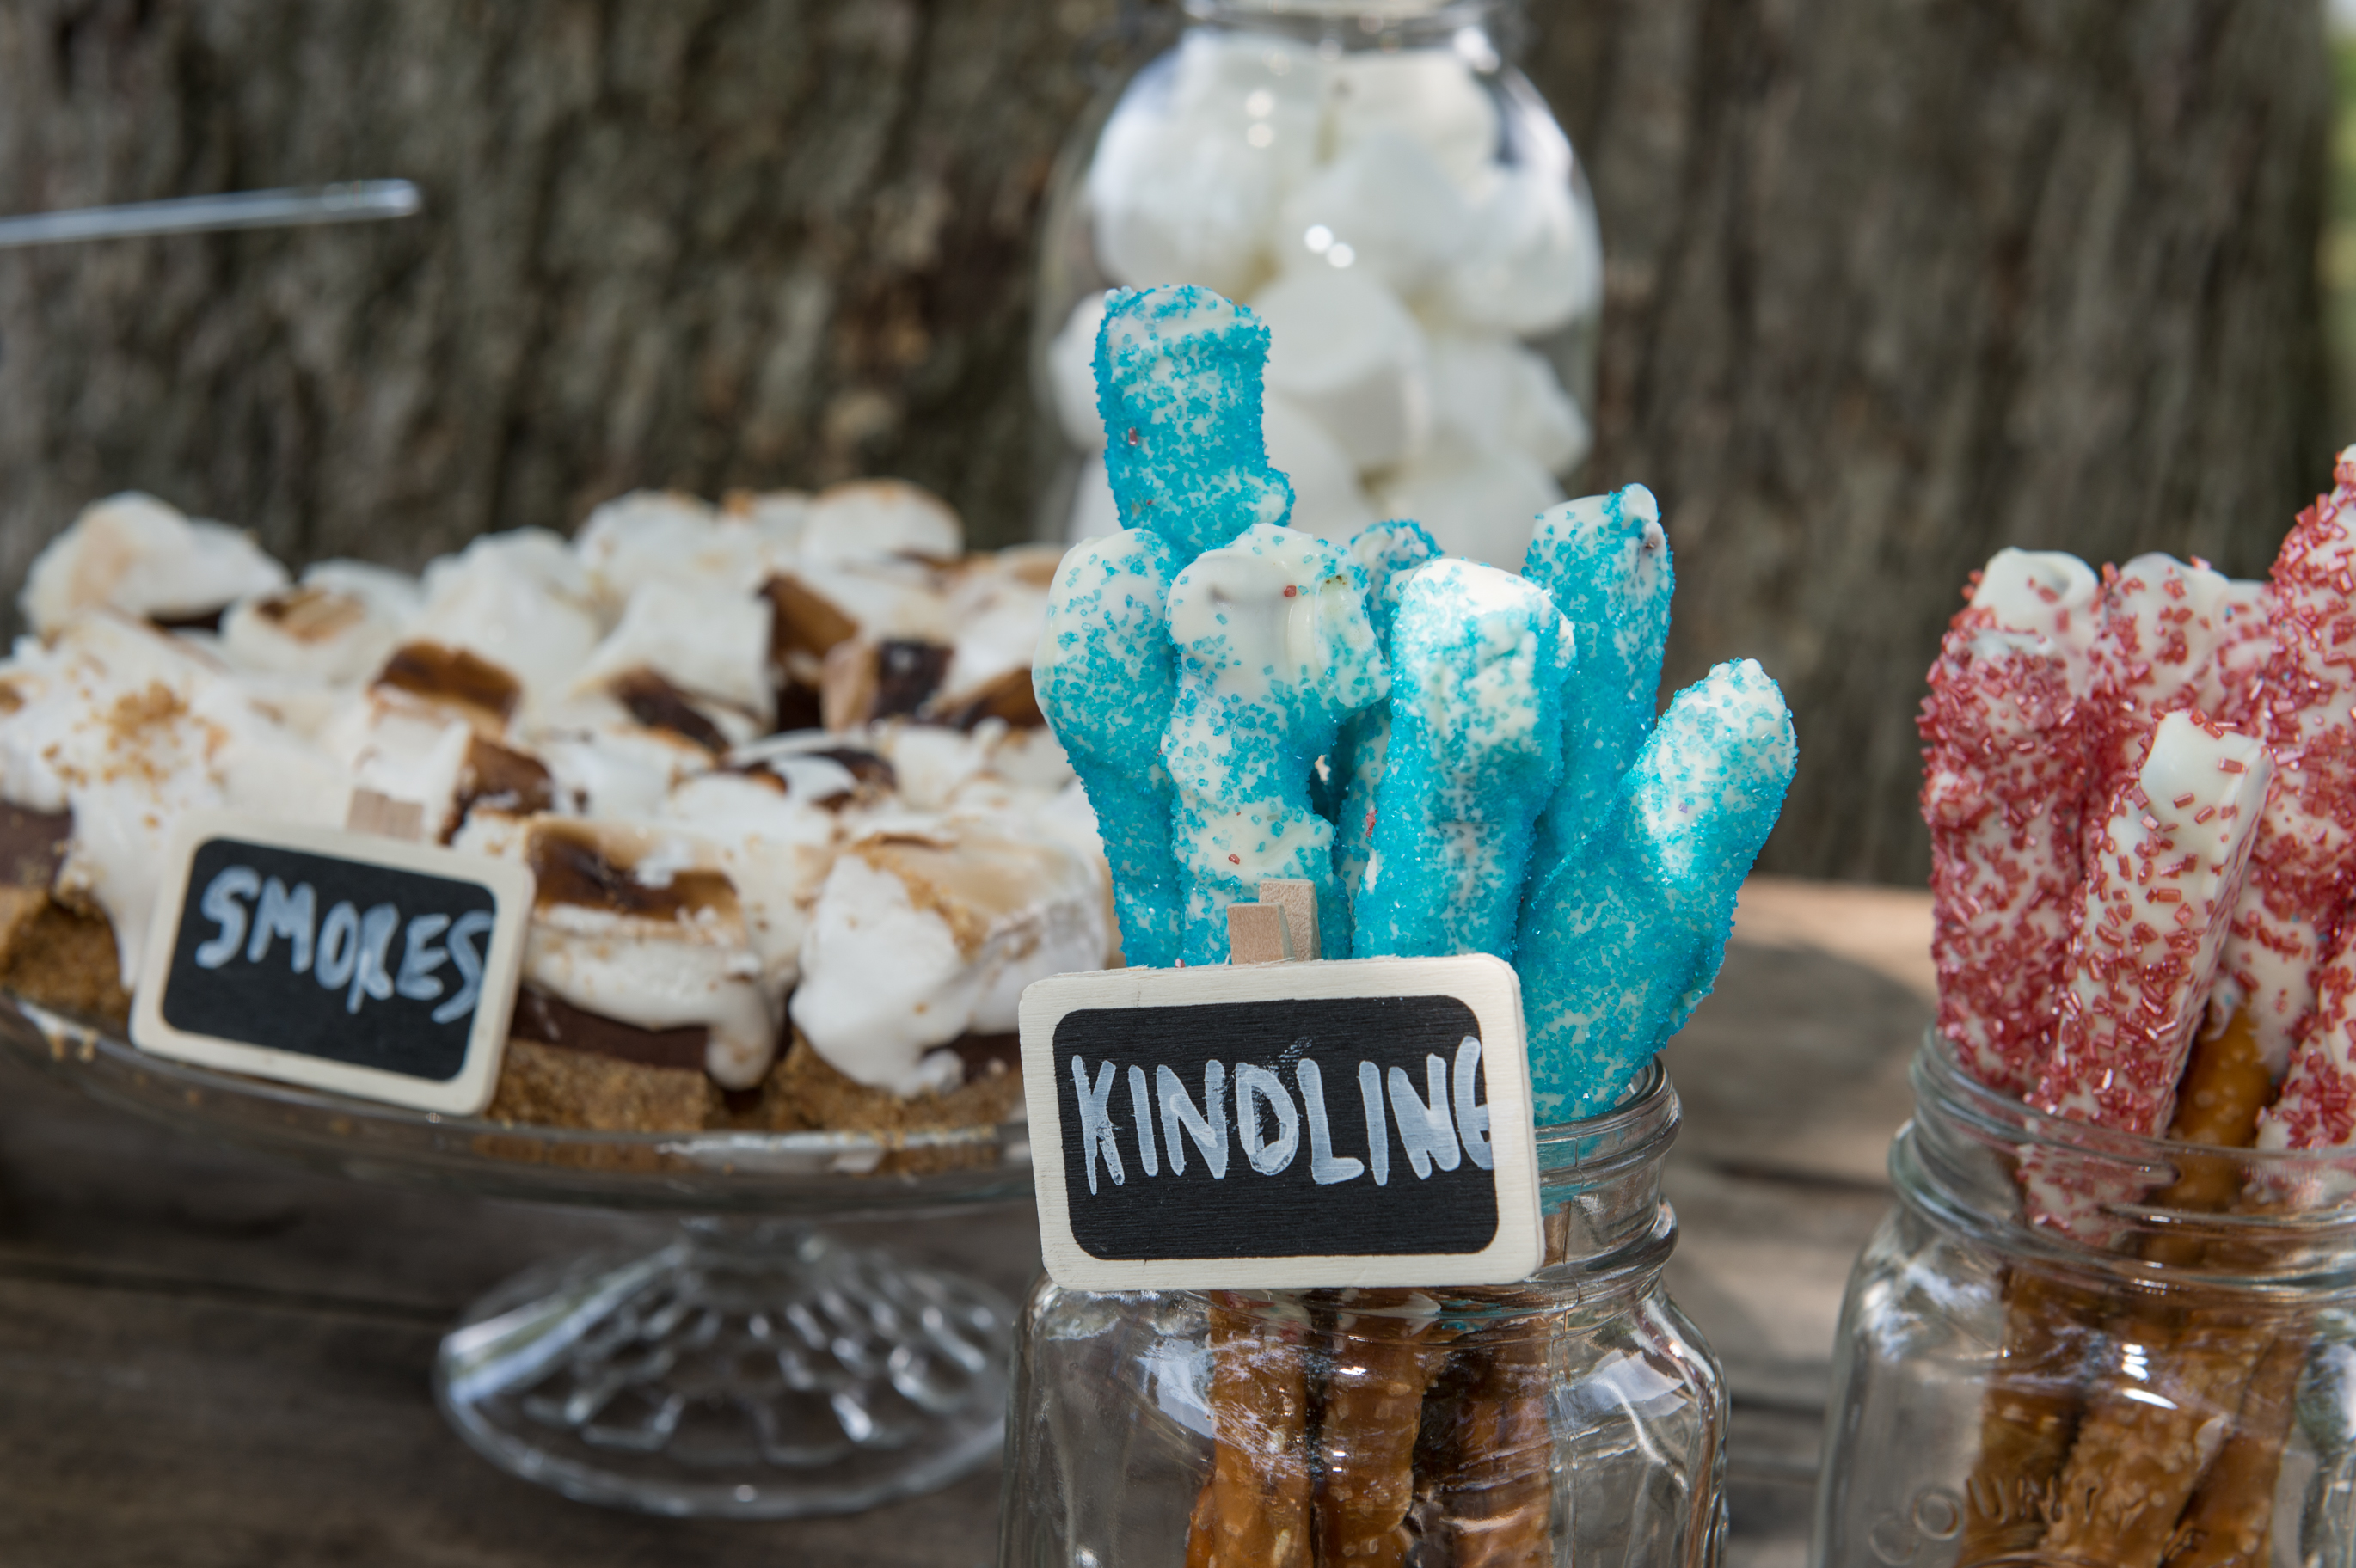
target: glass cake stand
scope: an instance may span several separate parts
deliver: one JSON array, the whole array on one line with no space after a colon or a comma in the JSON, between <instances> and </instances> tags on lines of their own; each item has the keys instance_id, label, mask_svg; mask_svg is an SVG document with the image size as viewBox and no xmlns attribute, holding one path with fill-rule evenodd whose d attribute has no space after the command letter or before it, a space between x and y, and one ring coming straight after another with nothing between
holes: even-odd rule
<instances>
[{"instance_id":1,"label":"glass cake stand","mask_svg":"<svg viewBox=\"0 0 2356 1568\"><path fill-rule=\"evenodd\" d=\"M475 1303L441 1343L434 1373L437 1403L462 1437L499 1467L580 1500L680 1516L777 1518L853 1511L942 1486L995 1453L1002 1432L1013 1308L1002 1296L972 1280L830 1240L821 1222L968 1209L1026 1200L1032 1178L1027 1135L1020 1125L891 1136L849 1133L624 1134L519 1126L423 1113L228 1074L139 1052L115 1031L0 992L0 1038L29 1061L109 1104L197 1134L357 1179L499 1198L679 1214L684 1222L668 1244L566 1259L521 1273Z\"/></svg>"}]
</instances>

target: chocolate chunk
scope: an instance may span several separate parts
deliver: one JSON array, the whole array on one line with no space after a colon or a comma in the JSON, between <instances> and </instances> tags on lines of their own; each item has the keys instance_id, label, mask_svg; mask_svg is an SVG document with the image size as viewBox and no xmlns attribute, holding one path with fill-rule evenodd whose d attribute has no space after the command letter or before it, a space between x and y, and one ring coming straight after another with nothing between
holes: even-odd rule
<instances>
[{"instance_id":1,"label":"chocolate chunk","mask_svg":"<svg viewBox=\"0 0 2356 1568\"><path fill-rule=\"evenodd\" d=\"M48 889L63 862L72 830L71 813L44 813L0 804L0 882L11 886Z\"/></svg>"},{"instance_id":2,"label":"chocolate chunk","mask_svg":"<svg viewBox=\"0 0 2356 1568\"><path fill-rule=\"evenodd\" d=\"M854 636L859 627L851 616L815 590L788 573L768 578L761 591L773 603L772 660L784 666L789 654L800 653L820 660L837 645Z\"/></svg>"},{"instance_id":3,"label":"chocolate chunk","mask_svg":"<svg viewBox=\"0 0 2356 1568\"><path fill-rule=\"evenodd\" d=\"M426 699L455 702L479 709L503 721L511 717L520 700L520 683L509 671L468 651L433 642L412 642L396 648L375 682Z\"/></svg>"},{"instance_id":4,"label":"chocolate chunk","mask_svg":"<svg viewBox=\"0 0 2356 1568\"><path fill-rule=\"evenodd\" d=\"M897 786L896 771L886 759L873 752L852 747L839 747L809 752L800 754L831 761L847 769L860 785L894 791Z\"/></svg>"},{"instance_id":5,"label":"chocolate chunk","mask_svg":"<svg viewBox=\"0 0 2356 1568\"><path fill-rule=\"evenodd\" d=\"M877 719L916 714L939 688L954 652L950 647L927 642L896 639L881 642L876 648L876 672L872 717Z\"/></svg>"},{"instance_id":6,"label":"chocolate chunk","mask_svg":"<svg viewBox=\"0 0 2356 1568\"><path fill-rule=\"evenodd\" d=\"M653 1067L702 1072L705 1065L709 1029L696 1026L650 1030L581 1008L554 996L526 986L519 987L509 1028L510 1036Z\"/></svg>"},{"instance_id":7,"label":"chocolate chunk","mask_svg":"<svg viewBox=\"0 0 2356 1568\"><path fill-rule=\"evenodd\" d=\"M963 1081L969 1083L991 1075L995 1072L1019 1070L1021 1064L1020 1034L1012 1032L994 1034L965 1034L949 1042L946 1048L958 1054L964 1068Z\"/></svg>"},{"instance_id":8,"label":"chocolate chunk","mask_svg":"<svg viewBox=\"0 0 2356 1568\"><path fill-rule=\"evenodd\" d=\"M1015 729L1044 728L1047 724L1037 700L1029 667L1008 671L976 692L942 708L932 716L934 720L969 732L987 719L998 719Z\"/></svg>"},{"instance_id":9,"label":"chocolate chunk","mask_svg":"<svg viewBox=\"0 0 2356 1568\"><path fill-rule=\"evenodd\" d=\"M606 688L641 725L676 734L716 755L730 749L725 734L695 706L690 695L651 668L640 667L615 677Z\"/></svg>"},{"instance_id":10,"label":"chocolate chunk","mask_svg":"<svg viewBox=\"0 0 2356 1568\"><path fill-rule=\"evenodd\" d=\"M356 596L313 585L292 588L256 603L254 613L298 642L314 643L327 640L366 619L367 606Z\"/></svg>"},{"instance_id":11,"label":"chocolate chunk","mask_svg":"<svg viewBox=\"0 0 2356 1568\"><path fill-rule=\"evenodd\" d=\"M453 829L477 804L517 815L530 815L552 810L555 800L554 782L549 769L530 754L474 735L459 778Z\"/></svg>"},{"instance_id":12,"label":"chocolate chunk","mask_svg":"<svg viewBox=\"0 0 2356 1568\"><path fill-rule=\"evenodd\" d=\"M790 679L779 683L776 691L776 731L784 732L823 728L821 698L818 688Z\"/></svg>"},{"instance_id":13,"label":"chocolate chunk","mask_svg":"<svg viewBox=\"0 0 2356 1568\"><path fill-rule=\"evenodd\" d=\"M643 883L605 854L591 835L594 830L570 824L546 823L532 830L527 860L536 879L536 905L568 904L624 915L679 919L702 909L736 910L734 887L721 871L693 869L677 870L660 887Z\"/></svg>"},{"instance_id":14,"label":"chocolate chunk","mask_svg":"<svg viewBox=\"0 0 2356 1568\"><path fill-rule=\"evenodd\" d=\"M148 616L149 624L165 632L197 631L218 633L228 606L224 605L209 611L169 616Z\"/></svg>"}]
</instances>

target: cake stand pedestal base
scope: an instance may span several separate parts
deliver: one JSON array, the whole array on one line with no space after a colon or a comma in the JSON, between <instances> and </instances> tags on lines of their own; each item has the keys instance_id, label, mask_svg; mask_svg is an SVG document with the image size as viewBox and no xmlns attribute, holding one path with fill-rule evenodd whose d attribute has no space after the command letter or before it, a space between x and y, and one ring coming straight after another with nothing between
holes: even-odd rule
<instances>
[{"instance_id":1,"label":"cake stand pedestal base","mask_svg":"<svg viewBox=\"0 0 2356 1568\"><path fill-rule=\"evenodd\" d=\"M454 1427L479 1453L507 1471L583 1501L675 1516L774 1518L850 1512L942 1486L993 1455L1001 1439L1012 1309L1001 1296L971 1280L908 1264L884 1251L846 1248L814 1228L767 1221L693 1219L658 1250L596 1253L542 1266L512 1278L474 1305L441 1346L435 1371L436 1401Z\"/></svg>"}]
</instances>

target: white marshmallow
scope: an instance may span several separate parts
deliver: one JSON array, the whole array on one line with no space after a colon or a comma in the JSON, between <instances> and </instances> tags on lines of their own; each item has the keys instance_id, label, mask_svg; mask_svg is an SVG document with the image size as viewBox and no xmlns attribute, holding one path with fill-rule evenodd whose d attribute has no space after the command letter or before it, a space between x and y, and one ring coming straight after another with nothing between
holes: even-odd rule
<instances>
[{"instance_id":1,"label":"white marshmallow","mask_svg":"<svg viewBox=\"0 0 2356 1568\"><path fill-rule=\"evenodd\" d=\"M1093 359L1097 338L1107 307L1106 295L1091 292L1077 302L1068 320L1050 345L1046 362L1052 398L1065 433L1073 445L1087 453L1101 452L1107 438L1098 405Z\"/></svg>"},{"instance_id":2,"label":"white marshmallow","mask_svg":"<svg viewBox=\"0 0 2356 1568\"><path fill-rule=\"evenodd\" d=\"M741 901L751 946L760 958L764 980L774 996L782 997L799 978L799 952L819 892L836 854L842 829L836 816L792 790L744 773L712 773L684 782L659 805L658 817L691 827L712 845Z\"/></svg>"},{"instance_id":3,"label":"white marshmallow","mask_svg":"<svg viewBox=\"0 0 2356 1568\"><path fill-rule=\"evenodd\" d=\"M1279 279L1250 303L1272 334L1266 385L1312 417L1360 468L1387 466L1416 453L1429 433L1431 416L1423 332L1414 319L1379 282L1359 270L1295 272Z\"/></svg>"},{"instance_id":4,"label":"white marshmallow","mask_svg":"<svg viewBox=\"0 0 2356 1568\"><path fill-rule=\"evenodd\" d=\"M955 1055L935 1050L968 1032L1011 1032L1023 987L1047 975L1100 966L1111 944L1107 910L1096 872L1058 844L1011 837L1000 825L946 820L929 836L900 829L862 838L841 854L823 886L801 954L802 980L790 1003L792 1018L814 1049L837 1069L859 1082L905 1094L953 1087L962 1073Z\"/></svg>"},{"instance_id":5,"label":"white marshmallow","mask_svg":"<svg viewBox=\"0 0 2356 1568\"><path fill-rule=\"evenodd\" d=\"M616 677L639 668L650 669L686 692L732 706L766 724L774 699L768 673L773 609L770 600L742 586L681 582L657 578L630 596L619 623L589 656L570 689L576 694L599 690Z\"/></svg>"},{"instance_id":6,"label":"white marshmallow","mask_svg":"<svg viewBox=\"0 0 2356 1568\"><path fill-rule=\"evenodd\" d=\"M813 497L801 524L798 556L805 564L820 565L878 561L899 555L932 560L952 560L964 553L963 530L957 514L938 497L915 485L891 480L866 480L835 485Z\"/></svg>"},{"instance_id":7,"label":"white marshmallow","mask_svg":"<svg viewBox=\"0 0 2356 1568\"><path fill-rule=\"evenodd\" d=\"M1406 133L1460 182L1471 180L1499 154L1501 116L1492 93L1463 58L1447 49L1407 49L1395 52L1370 51L1345 55L1336 67L1332 102L1331 132L1337 154L1342 155L1387 132Z\"/></svg>"},{"instance_id":8,"label":"white marshmallow","mask_svg":"<svg viewBox=\"0 0 2356 1568\"><path fill-rule=\"evenodd\" d=\"M423 837L436 841L455 826L458 787L475 736L471 725L421 705L364 698L368 705L367 729L347 762L359 787L422 807Z\"/></svg>"},{"instance_id":9,"label":"white marshmallow","mask_svg":"<svg viewBox=\"0 0 2356 1568\"><path fill-rule=\"evenodd\" d=\"M598 641L599 626L590 606L590 586L586 572L557 536L535 528L481 538L458 555L434 561L424 573L426 606L410 629L410 636L463 648L505 668L523 686L527 708L546 704L567 688Z\"/></svg>"},{"instance_id":10,"label":"white marshmallow","mask_svg":"<svg viewBox=\"0 0 2356 1568\"><path fill-rule=\"evenodd\" d=\"M383 602L308 581L303 585L241 599L224 614L219 642L220 655L234 669L314 685L348 685L364 679L380 668L400 638L403 619L387 610Z\"/></svg>"},{"instance_id":11,"label":"white marshmallow","mask_svg":"<svg viewBox=\"0 0 2356 1568\"><path fill-rule=\"evenodd\" d=\"M1500 166L1477 188L1460 253L1434 292L1431 307L1447 319L1475 330L1529 336L1547 334L1601 311L1603 257L1592 208L1577 200L1562 176L1537 165Z\"/></svg>"},{"instance_id":12,"label":"white marshmallow","mask_svg":"<svg viewBox=\"0 0 2356 1568\"><path fill-rule=\"evenodd\" d=\"M660 739L632 743L620 741L608 734L577 732L537 737L534 750L550 771L559 796L574 814L595 819L626 819L654 816L676 781L695 775L696 751L681 742L667 742Z\"/></svg>"},{"instance_id":13,"label":"white marshmallow","mask_svg":"<svg viewBox=\"0 0 2356 1568\"><path fill-rule=\"evenodd\" d=\"M1191 283L1233 297L1248 293L1269 268L1266 243L1285 195L1314 155L1313 144L1269 122L1269 145L1257 146L1215 112L1176 113L1169 67L1151 68L1134 80L1107 124L1086 182L1098 261L1112 278L1133 286Z\"/></svg>"},{"instance_id":14,"label":"white marshmallow","mask_svg":"<svg viewBox=\"0 0 2356 1568\"><path fill-rule=\"evenodd\" d=\"M25 702L0 720L0 752L12 801L37 809L71 808L75 828L56 885L61 893L95 900L112 923L123 980L127 987L138 972L163 872L165 842L181 813L208 806L230 805L303 824L339 825L348 803L348 784L332 761L261 713L220 667L142 623L103 609L82 612L58 628L47 657L9 686Z\"/></svg>"},{"instance_id":15,"label":"white marshmallow","mask_svg":"<svg viewBox=\"0 0 2356 1568\"><path fill-rule=\"evenodd\" d=\"M1121 529L1117 502L1110 489L1105 461L1100 452L1091 454L1079 468L1066 532L1066 542L1075 544L1108 536Z\"/></svg>"},{"instance_id":16,"label":"white marshmallow","mask_svg":"<svg viewBox=\"0 0 2356 1568\"><path fill-rule=\"evenodd\" d=\"M1376 127L1306 184L1284 204L1279 264L1288 272L1304 269L1369 272L1399 297L1413 298L1440 275L1462 250L1469 218L1463 196L1426 147L1396 128Z\"/></svg>"},{"instance_id":17,"label":"white marshmallow","mask_svg":"<svg viewBox=\"0 0 2356 1568\"><path fill-rule=\"evenodd\" d=\"M1566 475L1584 458L1592 443L1589 422L1556 379L1552 367L1543 357L1507 338L1435 333L1428 339L1435 423L1467 444L1487 450L1503 447L1519 451L1552 474Z\"/></svg>"},{"instance_id":18,"label":"white marshmallow","mask_svg":"<svg viewBox=\"0 0 2356 1568\"><path fill-rule=\"evenodd\" d=\"M357 597L369 605L372 615L380 616L400 630L421 612L425 602L422 584L416 576L369 562L338 558L315 562L301 572L299 581L304 586L317 587Z\"/></svg>"},{"instance_id":19,"label":"white marshmallow","mask_svg":"<svg viewBox=\"0 0 2356 1568\"><path fill-rule=\"evenodd\" d=\"M1344 542L1376 519L1360 485L1355 464L1316 421L1287 399L1271 393L1264 401L1263 427L1269 463L1290 478L1295 497L1289 526L1336 542Z\"/></svg>"},{"instance_id":20,"label":"white marshmallow","mask_svg":"<svg viewBox=\"0 0 2356 1568\"><path fill-rule=\"evenodd\" d=\"M1013 672L1028 668L1045 621L1048 582L1052 581L1055 559L1045 559L1044 571L1020 570L1030 551L1012 561L1004 557L977 558L969 568L953 575L945 596L955 630L952 656L941 681L939 707L949 710Z\"/></svg>"},{"instance_id":21,"label":"white marshmallow","mask_svg":"<svg viewBox=\"0 0 2356 1568\"><path fill-rule=\"evenodd\" d=\"M166 504L140 492L126 492L92 504L43 549L31 566L19 602L28 625L46 635L79 611L103 605L136 616L165 620L193 616L221 609L240 598L272 592L289 581L284 568L262 552L245 533L219 523L189 519Z\"/></svg>"},{"instance_id":22,"label":"white marshmallow","mask_svg":"<svg viewBox=\"0 0 2356 1568\"><path fill-rule=\"evenodd\" d=\"M1532 460L1513 450L1481 452L1451 437L1435 441L1427 453L1393 472L1378 492L1381 511L1387 517L1411 517L1425 524L1443 551L1515 571L1526 555L1537 516L1565 498L1551 475Z\"/></svg>"}]
</instances>

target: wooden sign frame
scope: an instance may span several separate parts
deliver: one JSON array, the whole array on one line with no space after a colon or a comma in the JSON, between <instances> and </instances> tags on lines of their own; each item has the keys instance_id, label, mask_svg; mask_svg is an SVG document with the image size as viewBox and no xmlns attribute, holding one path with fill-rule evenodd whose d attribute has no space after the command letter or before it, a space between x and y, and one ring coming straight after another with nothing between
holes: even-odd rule
<instances>
[{"instance_id":1,"label":"wooden sign frame","mask_svg":"<svg viewBox=\"0 0 2356 1568\"><path fill-rule=\"evenodd\" d=\"M1168 1288L1294 1288L1505 1284L1525 1278L1540 1265L1544 1253L1536 1146L1517 976L1511 966L1489 955L1244 964L1166 969L1132 968L1054 976L1028 987L1020 1004L1021 1041L1044 1260L1052 1277L1067 1287L1108 1292ZM1070 1015L1093 1011L1370 998L1457 998L1478 1022L1496 1208L1494 1237L1478 1251L1401 1254L1304 1251L1277 1257L1098 1257L1076 1238L1066 1158L1064 1101L1057 1066L1057 1032Z\"/></svg>"},{"instance_id":2,"label":"wooden sign frame","mask_svg":"<svg viewBox=\"0 0 2356 1568\"><path fill-rule=\"evenodd\" d=\"M519 979L535 884L530 869L517 863L369 833L290 825L249 814L209 809L186 815L172 835L132 1011L131 1034L134 1045L154 1054L206 1066L446 1115L472 1115L487 1107L496 1089ZM206 846L224 841L470 884L490 894L492 924L478 953L481 968L461 1066L448 1078L424 1077L263 1044L223 1033L184 1029L166 1020L166 999L188 903L205 895L191 886L197 855ZM456 976L444 968L435 983Z\"/></svg>"}]
</instances>

